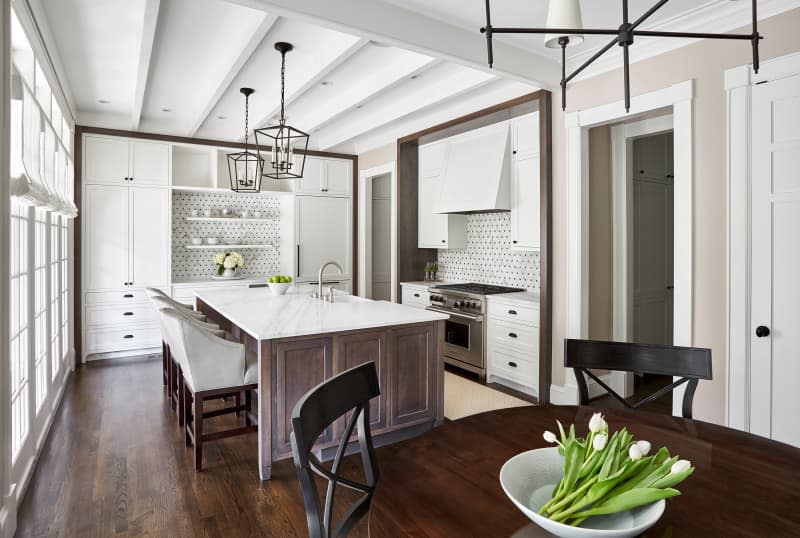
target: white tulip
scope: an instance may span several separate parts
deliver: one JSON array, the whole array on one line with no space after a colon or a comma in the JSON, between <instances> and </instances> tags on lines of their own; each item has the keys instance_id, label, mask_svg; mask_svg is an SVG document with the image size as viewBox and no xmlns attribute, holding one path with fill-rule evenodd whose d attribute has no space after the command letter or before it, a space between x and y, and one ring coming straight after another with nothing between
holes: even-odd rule
<instances>
[{"instance_id":1,"label":"white tulip","mask_svg":"<svg viewBox=\"0 0 800 538\"><path fill-rule=\"evenodd\" d=\"M597 433L606 430L607 426L606 422L603 418L602 414L598 412L593 414L589 422L589 428L592 433Z\"/></svg>"},{"instance_id":2,"label":"white tulip","mask_svg":"<svg viewBox=\"0 0 800 538\"><path fill-rule=\"evenodd\" d=\"M691 467L691 462L688 460L678 460L672 465L670 473L677 474L687 470Z\"/></svg>"},{"instance_id":3,"label":"white tulip","mask_svg":"<svg viewBox=\"0 0 800 538\"><path fill-rule=\"evenodd\" d=\"M555 434L549 431L545 431L543 435L544 440L549 443L555 443L557 440Z\"/></svg>"},{"instance_id":4,"label":"white tulip","mask_svg":"<svg viewBox=\"0 0 800 538\"><path fill-rule=\"evenodd\" d=\"M631 460L636 461L640 460L643 456L642 452L638 444L635 443L630 446L629 451L629 456Z\"/></svg>"},{"instance_id":5,"label":"white tulip","mask_svg":"<svg viewBox=\"0 0 800 538\"><path fill-rule=\"evenodd\" d=\"M645 440L641 440L636 443L636 444L644 457L645 456L650 452L651 448L651 443Z\"/></svg>"},{"instance_id":6,"label":"white tulip","mask_svg":"<svg viewBox=\"0 0 800 538\"><path fill-rule=\"evenodd\" d=\"M608 437L606 434L601 434L593 438L593 447L595 451L600 451L604 449L607 443Z\"/></svg>"}]
</instances>

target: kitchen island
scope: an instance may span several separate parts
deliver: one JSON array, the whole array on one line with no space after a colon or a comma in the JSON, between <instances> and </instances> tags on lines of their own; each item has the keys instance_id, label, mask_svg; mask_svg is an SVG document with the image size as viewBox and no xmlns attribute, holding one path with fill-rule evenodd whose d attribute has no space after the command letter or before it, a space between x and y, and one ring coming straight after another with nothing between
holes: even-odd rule
<instances>
[{"instance_id":1,"label":"kitchen island","mask_svg":"<svg viewBox=\"0 0 800 538\"><path fill-rule=\"evenodd\" d=\"M376 446L415 436L443 422L443 363L442 358L444 323L447 315L383 301L374 301L348 295L336 295L332 303L311 297L308 287L295 287L285 295L275 296L266 288L197 292L197 308L258 356L259 372L258 415L259 474L262 480L270 479L272 461L291 457L291 414L296 403L308 390L336 374L365 362L375 361L382 393L370 405L370 424ZM324 458L332 454L345 427L340 420L320 436L317 446Z\"/></svg>"}]
</instances>

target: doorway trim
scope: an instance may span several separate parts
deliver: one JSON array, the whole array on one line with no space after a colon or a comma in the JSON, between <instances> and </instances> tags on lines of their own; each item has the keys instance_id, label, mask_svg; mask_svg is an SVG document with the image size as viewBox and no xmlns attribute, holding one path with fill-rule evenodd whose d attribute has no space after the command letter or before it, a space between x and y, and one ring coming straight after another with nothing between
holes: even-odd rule
<instances>
[{"instance_id":1,"label":"doorway trim","mask_svg":"<svg viewBox=\"0 0 800 538\"><path fill-rule=\"evenodd\" d=\"M692 79L631 98L630 113L626 113L623 100L585 110L566 114L567 191L567 296L565 338L585 338L588 333L588 206L588 172L589 154L588 131L592 127L611 123L667 108L672 108L674 140L674 244L681 247L675 249L674 270L673 344L690 346L693 338L692 328L693 322L693 282L692 277L693 257L693 115L694 81ZM568 369L565 373L565 387L551 387L551 393L559 403L574 403L578 401L577 385L573 372ZM679 415L683 391L681 387L673 392L673 414Z\"/></svg>"},{"instance_id":2,"label":"doorway trim","mask_svg":"<svg viewBox=\"0 0 800 538\"><path fill-rule=\"evenodd\" d=\"M371 245L367 244L370 236L367 232L368 216L372 213L368 210L367 201L371 199L372 189L371 181L375 176L390 175L391 208L390 215L391 254L390 267L391 302L397 302L397 247L397 184L396 161L391 161L384 164L360 171L358 189L358 250L359 254L358 265L358 295L365 298L367 293L368 265L368 259L371 254Z\"/></svg>"},{"instance_id":3,"label":"doorway trim","mask_svg":"<svg viewBox=\"0 0 800 538\"><path fill-rule=\"evenodd\" d=\"M751 165L752 148L751 143L751 88L756 84L800 74L800 53L793 53L781 57L761 62L759 73L755 74L750 63L729 69L724 72L724 85L727 97L727 183L728 201L727 244L728 259L727 268L727 340L726 426L750 432L751 391L750 387L751 361L750 352L751 336L754 330L750 316L751 272L751 210L750 203L752 170Z\"/></svg>"}]
</instances>

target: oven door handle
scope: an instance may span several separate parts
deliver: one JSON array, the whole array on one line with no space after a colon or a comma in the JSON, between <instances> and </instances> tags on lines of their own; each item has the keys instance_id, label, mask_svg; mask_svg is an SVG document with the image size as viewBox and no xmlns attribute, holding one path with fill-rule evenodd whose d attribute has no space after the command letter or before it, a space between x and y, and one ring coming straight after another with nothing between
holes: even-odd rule
<instances>
[{"instance_id":1,"label":"oven door handle","mask_svg":"<svg viewBox=\"0 0 800 538\"><path fill-rule=\"evenodd\" d=\"M426 310L449 315L453 317L463 318L472 321L483 321L483 316L477 316L456 312L449 311L433 307L426 307Z\"/></svg>"}]
</instances>

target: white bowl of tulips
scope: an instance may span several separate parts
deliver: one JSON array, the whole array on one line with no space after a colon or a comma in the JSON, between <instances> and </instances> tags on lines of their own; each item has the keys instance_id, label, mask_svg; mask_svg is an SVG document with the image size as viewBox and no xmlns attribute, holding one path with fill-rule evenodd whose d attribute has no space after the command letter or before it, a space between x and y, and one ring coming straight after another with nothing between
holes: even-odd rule
<instances>
[{"instance_id":1,"label":"white bowl of tulips","mask_svg":"<svg viewBox=\"0 0 800 538\"><path fill-rule=\"evenodd\" d=\"M681 494L674 486L692 474L694 468L689 461L673 456L663 447L651 455L651 444L643 440L636 441L625 428L609 435L607 424L600 413L595 413L589 423L590 433L584 438L576 438L574 425L566 432L559 421L559 436L549 431L544 433L544 440L558 446L525 452L512 457L500 469L500 482L505 492L516 506L534 522L554 535L566 538L624 537L637 536L657 522L665 510L665 499Z\"/></svg>"}]
</instances>

